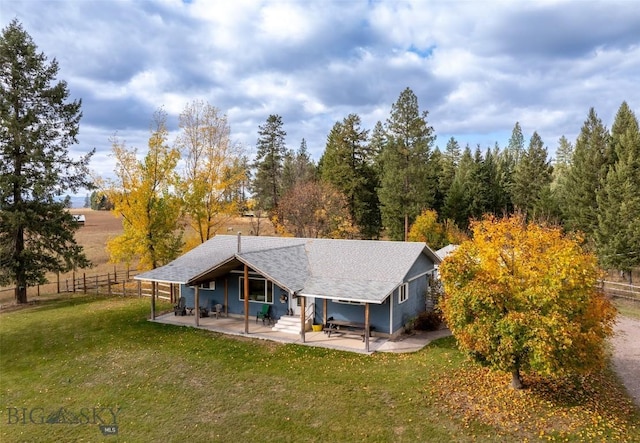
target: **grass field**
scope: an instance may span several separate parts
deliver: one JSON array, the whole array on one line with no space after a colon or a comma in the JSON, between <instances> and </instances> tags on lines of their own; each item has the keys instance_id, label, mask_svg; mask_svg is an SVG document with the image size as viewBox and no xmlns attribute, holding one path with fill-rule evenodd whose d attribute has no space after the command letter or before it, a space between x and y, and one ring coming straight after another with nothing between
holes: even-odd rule
<instances>
[{"instance_id":1,"label":"grass field","mask_svg":"<svg viewBox=\"0 0 640 443\"><path fill-rule=\"evenodd\" d=\"M609 370L578 382L526 377L530 388L517 392L508 387L510 378L467 363L451 338L439 340L418 353L365 355L332 350L230 337L191 328L163 325L147 321L149 305L145 299L75 296L0 314L1 371L0 386L0 441L120 441L135 442L168 441L290 442L361 441L383 442L470 441L640 441L640 416ZM117 435L103 435L98 425L117 425Z\"/></svg>"},{"instance_id":2,"label":"grass field","mask_svg":"<svg viewBox=\"0 0 640 443\"><path fill-rule=\"evenodd\" d=\"M640 416L610 370L576 381L526 377L529 388L519 392L507 387L511 378L468 363L451 338L437 341L417 354L361 354L230 337L204 331L148 322L149 300L60 294L42 295L30 306L0 311L0 442L97 441L147 442L152 441L279 441L393 441L640 441ZM85 211L88 219L76 236L96 266L87 272L107 272L113 268L104 249L107 240L121 232L121 222L108 212ZM630 301L616 303L622 314L640 319L640 307ZM230 232L250 232L247 219L233 220ZM119 434L104 436L99 426L115 425ZM13 296L0 292L0 305Z\"/></svg>"}]
</instances>

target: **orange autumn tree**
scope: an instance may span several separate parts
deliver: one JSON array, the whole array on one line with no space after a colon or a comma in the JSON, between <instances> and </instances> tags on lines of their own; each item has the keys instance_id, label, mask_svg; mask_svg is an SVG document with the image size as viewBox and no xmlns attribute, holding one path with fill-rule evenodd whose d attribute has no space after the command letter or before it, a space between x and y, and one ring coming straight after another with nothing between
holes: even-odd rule
<instances>
[{"instance_id":1,"label":"orange autumn tree","mask_svg":"<svg viewBox=\"0 0 640 443\"><path fill-rule=\"evenodd\" d=\"M473 239L463 242L455 252L444 260L439 269L446 293L441 306L444 317L461 348L469 352L473 358L481 363L512 374L512 386L517 389L523 388L521 371L535 371L546 374L584 373L602 367L605 362L604 340L611 334L616 310L598 289L599 271L595 257L581 248L581 238L564 235L560 228L526 222L521 216L515 215L504 219L487 218L472 223Z\"/></svg>"}]
</instances>

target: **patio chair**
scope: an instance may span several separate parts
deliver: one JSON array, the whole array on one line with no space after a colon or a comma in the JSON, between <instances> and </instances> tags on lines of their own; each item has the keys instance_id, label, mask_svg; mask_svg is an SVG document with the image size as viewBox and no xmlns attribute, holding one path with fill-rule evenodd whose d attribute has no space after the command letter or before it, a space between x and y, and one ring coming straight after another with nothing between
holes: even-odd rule
<instances>
[{"instance_id":1,"label":"patio chair","mask_svg":"<svg viewBox=\"0 0 640 443\"><path fill-rule=\"evenodd\" d=\"M263 324L264 324L266 319L269 323L271 322L270 309L270 305L266 304L263 304L261 310L257 312L256 319L256 324L258 320L258 319L262 319Z\"/></svg>"},{"instance_id":2,"label":"patio chair","mask_svg":"<svg viewBox=\"0 0 640 443\"><path fill-rule=\"evenodd\" d=\"M178 304L174 306L174 315L176 316L180 315L182 316L186 315L186 298L182 295L179 299Z\"/></svg>"},{"instance_id":3,"label":"patio chair","mask_svg":"<svg viewBox=\"0 0 640 443\"><path fill-rule=\"evenodd\" d=\"M216 318L221 318L219 317L223 316L223 305L221 304L216 304L214 308L216 309L213 312Z\"/></svg>"}]
</instances>

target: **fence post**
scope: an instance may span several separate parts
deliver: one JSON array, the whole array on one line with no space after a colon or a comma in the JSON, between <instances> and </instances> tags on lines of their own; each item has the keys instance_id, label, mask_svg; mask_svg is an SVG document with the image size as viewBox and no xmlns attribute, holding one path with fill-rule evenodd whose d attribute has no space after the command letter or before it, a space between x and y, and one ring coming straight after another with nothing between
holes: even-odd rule
<instances>
[{"instance_id":1,"label":"fence post","mask_svg":"<svg viewBox=\"0 0 640 443\"><path fill-rule=\"evenodd\" d=\"M123 293L123 297L126 297L126 282L127 281L123 280L122 285Z\"/></svg>"},{"instance_id":2,"label":"fence post","mask_svg":"<svg viewBox=\"0 0 640 443\"><path fill-rule=\"evenodd\" d=\"M57 292L59 295L60 291L60 276L59 272L56 273L57 277L56 279L57 283Z\"/></svg>"},{"instance_id":3,"label":"fence post","mask_svg":"<svg viewBox=\"0 0 640 443\"><path fill-rule=\"evenodd\" d=\"M96 274L95 277L95 285L96 295L98 295L98 288L99 284L98 279L98 274Z\"/></svg>"},{"instance_id":4,"label":"fence post","mask_svg":"<svg viewBox=\"0 0 640 443\"><path fill-rule=\"evenodd\" d=\"M110 273L107 273L107 277L108 295L110 296L112 295L111 288L111 284Z\"/></svg>"},{"instance_id":5,"label":"fence post","mask_svg":"<svg viewBox=\"0 0 640 443\"><path fill-rule=\"evenodd\" d=\"M114 266L114 283L117 283L118 282L117 275L117 269L115 265Z\"/></svg>"},{"instance_id":6,"label":"fence post","mask_svg":"<svg viewBox=\"0 0 640 443\"><path fill-rule=\"evenodd\" d=\"M86 280L86 272L83 272L83 293L87 294L86 293L87 291Z\"/></svg>"},{"instance_id":7,"label":"fence post","mask_svg":"<svg viewBox=\"0 0 640 443\"><path fill-rule=\"evenodd\" d=\"M138 297L141 297L142 295L141 281L139 279L137 282L137 287Z\"/></svg>"},{"instance_id":8,"label":"fence post","mask_svg":"<svg viewBox=\"0 0 640 443\"><path fill-rule=\"evenodd\" d=\"M75 275L75 271L76 270L72 271L72 292L75 293L76 291L76 282Z\"/></svg>"}]
</instances>

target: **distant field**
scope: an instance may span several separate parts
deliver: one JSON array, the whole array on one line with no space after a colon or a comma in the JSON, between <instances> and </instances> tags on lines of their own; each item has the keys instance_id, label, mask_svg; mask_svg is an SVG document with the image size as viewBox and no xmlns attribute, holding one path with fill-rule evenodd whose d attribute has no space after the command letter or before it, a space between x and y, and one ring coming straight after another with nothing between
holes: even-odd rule
<instances>
[{"instance_id":1,"label":"distant field","mask_svg":"<svg viewBox=\"0 0 640 443\"><path fill-rule=\"evenodd\" d=\"M116 217L109 211L94 211L90 209L82 208L69 210L74 214L85 214L85 224L75 233L78 244L82 245L88 258L93 263L93 267L86 269L78 269L75 277L80 277L84 272L87 277L97 274L113 273L115 268L119 272L124 272L126 265L121 263L115 264L110 262L106 246L108 240L122 233L122 223L120 218ZM244 236L252 233L251 219L247 217L238 217L232 219L220 230L219 234L236 234L240 231ZM51 284L40 286L40 299L46 299L57 295L56 275L51 273L48 278ZM0 288L0 307L4 307L13 303L14 299L13 288ZM273 228L271 223L266 220L262 220L261 231L264 235L273 235ZM185 240L192 245L198 243L193 239L195 232L188 226L185 232ZM37 287L28 289L28 297L30 301L37 299ZM73 273L59 275L63 288L65 279L71 280ZM135 269L135 263L131 266Z\"/></svg>"}]
</instances>

